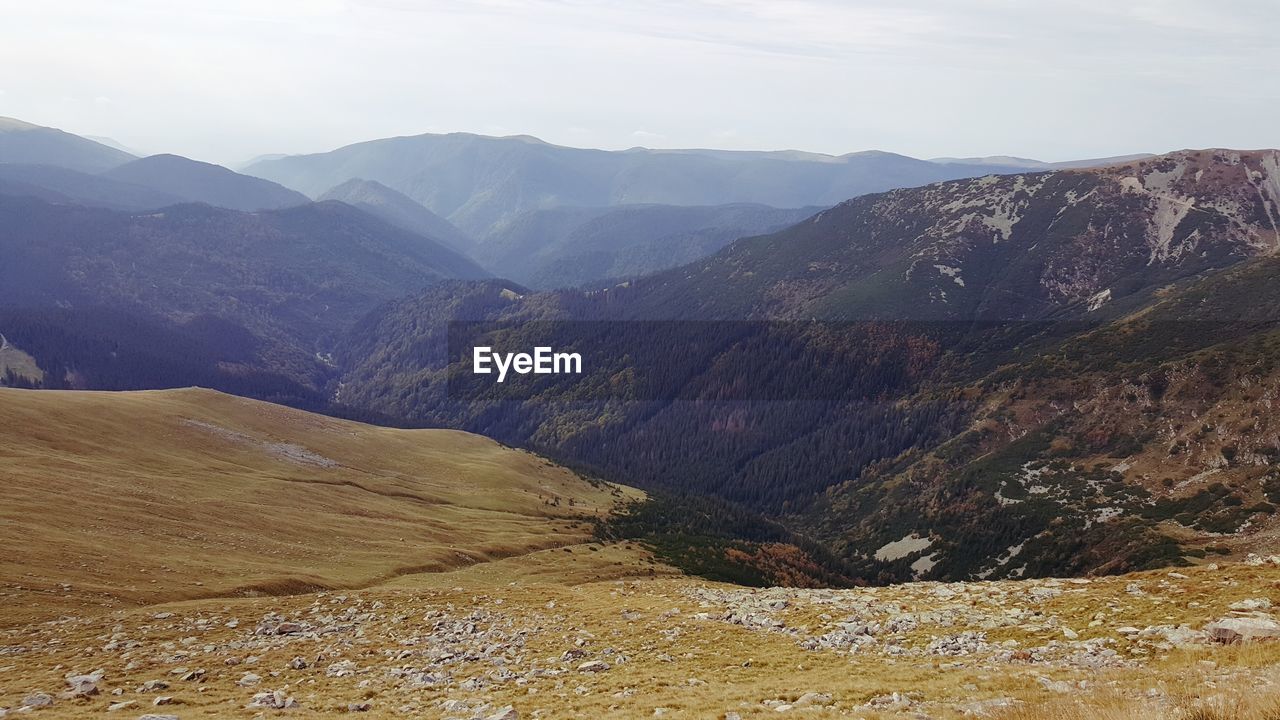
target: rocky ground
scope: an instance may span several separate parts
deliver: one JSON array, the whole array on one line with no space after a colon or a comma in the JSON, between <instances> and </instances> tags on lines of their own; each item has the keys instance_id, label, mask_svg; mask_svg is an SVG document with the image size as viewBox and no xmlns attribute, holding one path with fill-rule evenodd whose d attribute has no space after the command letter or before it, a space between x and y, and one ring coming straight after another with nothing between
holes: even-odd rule
<instances>
[{"instance_id":1,"label":"rocky ground","mask_svg":"<svg viewBox=\"0 0 1280 720\"><path fill-rule=\"evenodd\" d=\"M205 600L108 613L100 611L2 627L0 639L0 716L161 718L386 716L493 719L595 717L741 718L778 716L951 718L1023 712L1065 697L1086 702L1103 697L1169 710L1243 688L1267 694L1280 680L1280 650L1264 640L1280 635L1271 602L1280 600L1280 558L1099 579L1005 581L838 590L740 588L663 574L640 576L639 548L581 546L542 554L534 563L517 558L458 572L406 578L374 589L281 597ZM544 571L559 563L586 577L619 567L617 579L565 583Z\"/></svg>"}]
</instances>

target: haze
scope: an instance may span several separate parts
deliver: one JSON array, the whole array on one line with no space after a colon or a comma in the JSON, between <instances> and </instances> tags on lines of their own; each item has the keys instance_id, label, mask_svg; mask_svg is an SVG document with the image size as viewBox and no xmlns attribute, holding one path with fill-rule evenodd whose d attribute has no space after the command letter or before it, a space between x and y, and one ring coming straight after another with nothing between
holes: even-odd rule
<instances>
[{"instance_id":1,"label":"haze","mask_svg":"<svg viewBox=\"0 0 1280 720\"><path fill-rule=\"evenodd\" d=\"M141 153L171 152L234 165L259 154L314 152L376 137L447 131L534 135L559 144L604 148L651 147L790 148L835 153L875 148L922 157L1009 154L1054 160L1203 146L1268 147L1279 145L1273 127L1280 110L1280 84L1274 83L1280 5L1270 0L1133 0L1041 0L1033 5L1009 0L925 0L908 9L890 0L779 2L775 0L602 0L504 0L413 2L406 0L229 0L171 3L148 0L44 2L0 0L0 114L117 141Z\"/></svg>"}]
</instances>

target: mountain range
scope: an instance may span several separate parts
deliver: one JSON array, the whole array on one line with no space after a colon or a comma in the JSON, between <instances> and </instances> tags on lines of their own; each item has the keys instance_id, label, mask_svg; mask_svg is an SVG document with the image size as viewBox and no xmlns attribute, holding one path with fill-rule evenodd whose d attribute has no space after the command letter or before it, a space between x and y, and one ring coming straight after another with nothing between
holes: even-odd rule
<instances>
[{"instance_id":1,"label":"mountain range","mask_svg":"<svg viewBox=\"0 0 1280 720\"><path fill-rule=\"evenodd\" d=\"M344 402L488 434L636 486L725 499L804 531L847 563L841 572L868 581L989 577L1132 570L1250 546L1253 528L1271 528L1279 435L1263 409L1280 385L1274 361L1280 319L1274 311L1280 152L1186 151L1115 166L958 181L852 199L779 233L738 241L705 260L601 290L522 294L500 282L441 286L382 308L358 325L342 354ZM550 378L522 386L492 385L458 396L471 358L450 354L447 320L482 321L466 330L492 345L576 347L595 362L587 377Z\"/></svg>"},{"instance_id":2,"label":"mountain range","mask_svg":"<svg viewBox=\"0 0 1280 720\"><path fill-rule=\"evenodd\" d=\"M253 213L193 204L175 205L144 215L0 195L0 303L6 337L38 358L49 386L127 388L196 384L233 389L258 386L257 394L311 397L329 372L324 358L352 322L378 305L446 278L482 278L488 274L457 252L335 201Z\"/></svg>"},{"instance_id":3,"label":"mountain range","mask_svg":"<svg viewBox=\"0 0 1280 720\"><path fill-rule=\"evenodd\" d=\"M344 147L330 152L262 160L244 167L245 173L269 179L314 197L353 177L377 181L403 193L472 235L479 236L525 212L559 206L594 207L645 204L697 206L754 203L783 208L830 205L860 194L998 172L1020 172L1024 168L982 164L934 163L885 152L861 152L838 156L796 152L764 152L705 150L654 150L639 148L623 151L586 150L553 145L528 136L493 137L456 133L383 139Z\"/></svg>"},{"instance_id":4,"label":"mountain range","mask_svg":"<svg viewBox=\"0 0 1280 720\"><path fill-rule=\"evenodd\" d=\"M0 117L0 163L52 165L90 173L104 171L136 159L133 155L118 149L56 129L36 125L12 118Z\"/></svg>"},{"instance_id":5,"label":"mountain range","mask_svg":"<svg viewBox=\"0 0 1280 720\"><path fill-rule=\"evenodd\" d=\"M602 531L616 539L644 541L671 565L740 580L847 584L1119 572L1246 554L1275 529L1280 438L1267 410L1279 391L1276 258L1280 246L1280 152L1203 150L1052 166L1010 158L927 162L878 152L834 156L701 150L605 152L562 148L525 137L421 136L359 144L324 154L259 160L242 174L172 155L136 159L26 125L13 125L0 172L0 375L8 385L116 389L201 385L384 423L454 427L538 451L582 473L652 491L650 499ZM588 360L584 374L494 385L477 382L461 349L481 341L496 346L578 348Z\"/></svg>"}]
</instances>

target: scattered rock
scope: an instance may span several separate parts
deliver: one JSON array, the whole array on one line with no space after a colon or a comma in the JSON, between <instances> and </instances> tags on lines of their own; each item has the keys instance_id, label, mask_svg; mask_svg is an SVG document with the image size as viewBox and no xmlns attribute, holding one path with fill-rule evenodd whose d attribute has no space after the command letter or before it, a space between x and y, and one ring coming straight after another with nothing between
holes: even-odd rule
<instances>
[{"instance_id":1,"label":"scattered rock","mask_svg":"<svg viewBox=\"0 0 1280 720\"><path fill-rule=\"evenodd\" d=\"M53 697L45 693L38 692L30 694L23 698L20 707L25 708L31 708L35 709L49 707L55 704Z\"/></svg>"},{"instance_id":2,"label":"scattered rock","mask_svg":"<svg viewBox=\"0 0 1280 720\"><path fill-rule=\"evenodd\" d=\"M278 690L275 691L263 692L255 694L250 702L246 707L252 709L257 708L280 709L287 709L297 707L298 703L291 697L286 696L285 692Z\"/></svg>"},{"instance_id":3,"label":"scattered rock","mask_svg":"<svg viewBox=\"0 0 1280 720\"><path fill-rule=\"evenodd\" d=\"M602 672L610 669L610 665L602 661L596 660L585 662L578 666L577 670L581 672Z\"/></svg>"},{"instance_id":4,"label":"scattered rock","mask_svg":"<svg viewBox=\"0 0 1280 720\"><path fill-rule=\"evenodd\" d=\"M825 706L830 704L832 700L832 696L828 693L810 692L806 692L799 697L793 704L793 706L799 708L817 706Z\"/></svg>"},{"instance_id":5,"label":"scattered rock","mask_svg":"<svg viewBox=\"0 0 1280 720\"><path fill-rule=\"evenodd\" d=\"M103 679L104 675L102 669L86 675L78 675L67 677L66 682L69 689L63 693L63 698L72 698L93 696L99 694L99 689L96 685Z\"/></svg>"},{"instance_id":6,"label":"scattered rock","mask_svg":"<svg viewBox=\"0 0 1280 720\"><path fill-rule=\"evenodd\" d=\"M136 692L141 693L148 693L163 690L169 688L169 684L162 680L148 680L137 687Z\"/></svg>"},{"instance_id":7,"label":"scattered rock","mask_svg":"<svg viewBox=\"0 0 1280 720\"><path fill-rule=\"evenodd\" d=\"M1229 609L1237 611L1258 611L1271 609L1272 605L1271 601L1267 598L1251 598L1234 603L1229 606Z\"/></svg>"},{"instance_id":8,"label":"scattered rock","mask_svg":"<svg viewBox=\"0 0 1280 720\"><path fill-rule=\"evenodd\" d=\"M129 700L110 704L107 709L108 712L114 712L132 708L137 706L137 701Z\"/></svg>"}]
</instances>

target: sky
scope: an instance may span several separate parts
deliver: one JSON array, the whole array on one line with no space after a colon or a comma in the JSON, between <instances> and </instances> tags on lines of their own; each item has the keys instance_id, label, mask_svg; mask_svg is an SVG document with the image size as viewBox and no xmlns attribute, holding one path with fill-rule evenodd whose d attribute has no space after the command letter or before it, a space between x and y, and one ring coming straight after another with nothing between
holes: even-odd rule
<instances>
[{"instance_id":1,"label":"sky","mask_svg":"<svg viewBox=\"0 0 1280 720\"><path fill-rule=\"evenodd\" d=\"M528 134L562 145L616 149L638 146L805 150L835 154L876 148L920 157L1006 155L1061 160L1198 147L1280 147L1280 40L1280 3L1275 0L303 0L0 0L0 115L114 140L141 153L171 152L234 166L261 154L321 152L365 139L430 132Z\"/></svg>"}]
</instances>

